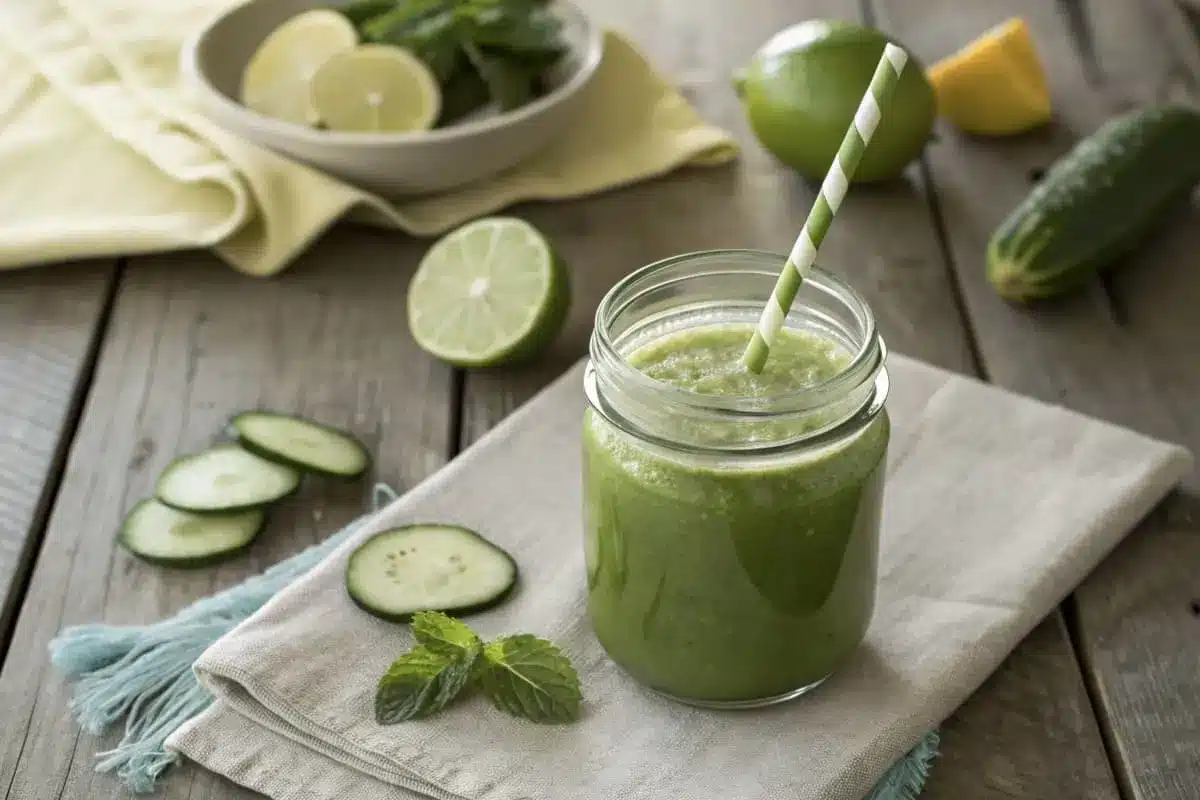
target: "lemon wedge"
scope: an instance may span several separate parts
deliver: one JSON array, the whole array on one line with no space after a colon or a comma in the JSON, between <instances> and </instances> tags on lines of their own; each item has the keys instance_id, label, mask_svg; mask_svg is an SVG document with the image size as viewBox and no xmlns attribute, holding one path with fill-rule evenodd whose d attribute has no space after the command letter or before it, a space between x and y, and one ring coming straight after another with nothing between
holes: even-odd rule
<instances>
[{"instance_id":1,"label":"lemon wedge","mask_svg":"<svg viewBox=\"0 0 1200 800\"><path fill-rule=\"evenodd\" d=\"M441 95L436 78L425 64L408 50L390 45L366 44L333 56L321 66L313 76L311 84L312 104L322 122L331 131L395 133L428 130L436 123L441 107Z\"/></svg>"},{"instance_id":2,"label":"lemon wedge","mask_svg":"<svg viewBox=\"0 0 1200 800\"><path fill-rule=\"evenodd\" d=\"M272 31L255 51L243 72L240 92L242 104L261 114L292 123L309 126L316 125L319 121L311 102L310 81L321 66L335 54L351 50L357 45L357 34L353 26L342 14L326 9L317 9L297 14Z\"/></svg>"},{"instance_id":3,"label":"lemon wedge","mask_svg":"<svg viewBox=\"0 0 1200 800\"><path fill-rule=\"evenodd\" d=\"M1044 70L1024 19L1013 18L984 33L961 50L933 65L927 72L936 94L938 113L964 132L985 136L1003 136L1025 132L1049 121L1052 115L1051 101Z\"/></svg>"}]
</instances>

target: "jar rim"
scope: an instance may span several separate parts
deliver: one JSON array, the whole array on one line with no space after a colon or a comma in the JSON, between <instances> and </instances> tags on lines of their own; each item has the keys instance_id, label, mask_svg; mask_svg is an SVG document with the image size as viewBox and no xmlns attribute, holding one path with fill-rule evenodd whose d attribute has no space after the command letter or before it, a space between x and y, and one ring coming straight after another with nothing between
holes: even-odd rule
<instances>
[{"instance_id":1,"label":"jar rim","mask_svg":"<svg viewBox=\"0 0 1200 800\"><path fill-rule=\"evenodd\" d=\"M723 417L744 418L776 416L780 414L813 412L835 402L874 378L883 366L887 352L878 334L875 317L864 297L847 283L826 270L814 265L804 280L833 295L851 310L862 327L862 336L847 366L837 373L814 384L787 391L758 396L731 396L707 394L675 386L651 377L634 367L620 351L609 332L610 322L643 293L636 286L656 273L680 264L711 259L736 259L763 264L760 270L741 268L735 272L769 277L773 283L786 262L786 256L772 251L744 248L730 248L695 251L670 256L638 268L619 281L604 295L596 311L591 346L592 360L615 372L621 382L655 394L667 401ZM734 271L717 269L707 275ZM774 269L765 269L766 261L774 265ZM701 276L691 274L680 281ZM658 284L646 287L645 291L657 288Z\"/></svg>"}]
</instances>

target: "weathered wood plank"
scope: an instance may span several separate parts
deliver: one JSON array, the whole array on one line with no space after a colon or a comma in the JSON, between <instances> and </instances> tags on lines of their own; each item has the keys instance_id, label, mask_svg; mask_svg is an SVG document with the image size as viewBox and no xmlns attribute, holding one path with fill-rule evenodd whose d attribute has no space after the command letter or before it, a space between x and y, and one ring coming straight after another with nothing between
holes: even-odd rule
<instances>
[{"instance_id":1,"label":"weathered wood plank","mask_svg":"<svg viewBox=\"0 0 1200 800\"><path fill-rule=\"evenodd\" d=\"M775 30L810 16L858 17L857 4L835 0L797 4L766 0L741 5L735 14L717 0L687 3L593 2L596 15L629 32L709 119L736 132L746 151L740 164L732 170L693 172L558 208L524 208L521 213L555 239L573 266L575 304L566 333L548 362L519 372L467 375L463 431L465 444L482 434L585 350L595 306L607 288L632 269L673 253L712 247L788 249L813 199L813 189L787 173L754 143L728 85L728 73ZM970 798L1116 798L1116 790L1060 614L1042 624L945 727L944 757L926 794L932 800ZM868 297L891 348L959 372L972 373L975 367L925 199L908 184L851 191L824 246L821 262L843 274Z\"/></svg>"},{"instance_id":2,"label":"weathered wood plank","mask_svg":"<svg viewBox=\"0 0 1200 800\"><path fill-rule=\"evenodd\" d=\"M52 496L64 445L68 441L94 356L94 347L117 273L115 261L62 265L0 274L0 664L7 649L7 639L36 547L36 538Z\"/></svg>"},{"instance_id":3,"label":"weathered wood plank","mask_svg":"<svg viewBox=\"0 0 1200 800\"><path fill-rule=\"evenodd\" d=\"M1172 800L1195 797L1200 783L1200 653L1195 602L1200 596L1193 565L1200 562L1200 481L1195 477L1076 594L1078 632L1085 659L1102 705L1129 796L1141 800ZM1200 453L1200 424L1195 405L1200 393L1200 332L1194 318L1200 303L1200 276L1196 269L1200 243L1200 197L1194 196L1191 206L1172 216L1147 245L1108 280L1123 338L1128 341L1164 408L1163 433ZM1104 91L1138 103L1169 99L1200 103L1200 28L1192 28L1169 0L1089 4L1097 58L1106 82ZM1132 426L1145 425L1145 421L1117 406L1111 412Z\"/></svg>"},{"instance_id":4,"label":"weathered wood plank","mask_svg":"<svg viewBox=\"0 0 1200 800\"><path fill-rule=\"evenodd\" d=\"M948 234L948 248L988 374L996 383L1198 448L1200 440L1193 407L1200 378L1195 362L1195 309L1200 293L1193 257L1200 243L1200 211L1194 206L1170 219L1152 240L1111 275L1075 297L1033 308L1018 308L999 301L983 279L983 250L992 229L1029 189L1029 172L1045 167L1113 113L1154 100L1197 98L1197 49L1183 18L1169 0L1099 0L1079 4L1013 0L1003 3L911 2L885 1L887 22L927 59L945 55L949 41L964 41L1007 16L1021 14L1029 23L1049 73L1058 119L1047 130L1008 141L971 140L947 128L928 156ZM1197 487L1194 480L1139 529L1079 589L1071 604L1082 657L1126 797L1180 800L1193 797L1200 780L1200 649L1188 603L1196 596L1193 565L1200 556L1195 516Z\"/></svg>"},{"instance_id":5,"label":"weathered wood plank","mask_svg":"<svg viewBox=\"0 0 1200 800\"><path fill-rule=\"evenodd\" d=\"M948 239L948 250L984 359L988 377L996 383L1091 413L1103 414L1104 398L1120 398L1128 404L1143 402L1150 393L1143 371L1111 370L1111 359L1122 359L1121 343L1103 333L1114 328L1102 285L1069 300L1034 310L1012 306L999 299L985 281L983 263L987 240L995 226L1030 188L1036 175L1075 142L1084 124L1071 121L1071 109L1090 105L1092 118L1106 113L1087 85L1076 53L1069 40L1065 20L1054 4L1031 0L1007 0L1003 3L922 0L920 5L899 0L879 1L881 23L899 36L928 63L951 51L989 27L1017 13L1027 18L1051 79L1059 122L1040 132L1004 140L987 140L961 135L947 125L939 125L940 142L928 149L928 158ZM1144 416L1154 418L1153 408Z\"/></svg>"},{"instance_id":6,"label":"weathered wood plank","mask_svg":"<svg viewBox=\"0 0 1200 800\"><path fill-rule=\"evenodd\" d=\"M1116 800L1118 794L1109 765L1105 758L1095 718L1085 696L1079 670L1062 615L1056 612L1036 628L979 691L942 727L942 754L921 800L1007 800L1017 798L1032 800Z\"/></svg>"},{"instance_id":7,"label":"weathered wood plank","mask_svg":"<svg viewBox=\"0 0 1200 800\"><path fill-rule=\"evenodd\" d=\"M0 726L0 796L15 800L94 797L118 792L113 778L94 774L92 756L103 745L77 729L68 712L69 686L47 666L46 643L62 626L101 619L116 623L158 619L219 588L235 582L326 536L363 510L374 478L404 490L441 465L447 455L452 404L450 372L415 349L404 325L403 297L421 245L401 236L346 229L329 236L282 277L268 281L242 277L205 254L135 259L126 271L86 407L0 683L0 704L7 724ZM113 532L131 503L150 492L157 473L174 455L209 444L232 410L258 406L297 412L351 429L368 443L377 458L373 479L350 483L310 481L274 514L271 524L246 557L213 569L186 574L144 565L113 545ZM193 788L185 775L170 783L169 796L231 796L229 786L202 776Z\"/></svg>"}]
</instances>

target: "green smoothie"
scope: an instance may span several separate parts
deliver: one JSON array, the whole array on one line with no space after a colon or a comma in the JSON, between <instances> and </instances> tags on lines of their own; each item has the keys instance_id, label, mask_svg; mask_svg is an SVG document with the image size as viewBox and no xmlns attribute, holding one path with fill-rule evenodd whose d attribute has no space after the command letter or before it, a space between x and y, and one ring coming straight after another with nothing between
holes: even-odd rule
<instances>
[{"instance_id":1,"label":"green smoothie","mask_svg":"<svg viewBox=\"0 0 1200 800\"><path fill-rule=\"evenodd\" d=\"M597 637L614 660L645 685L685 700L718 703L745 703L788 695L823 680L853 653L865 634L874 604L879 518L889 426L886 414L818 450L801 444L784 454L761 458L696 456L650 445L623 432L589 408L584 425L585 526L590 614ZM751 374L739 362L753 329L749 324L714 324L671 332L624 355L630 364L652 378L692 392L718 396L765 397L814 386L843 371L850 355L834 341L789 329L782 331L761 374ZM737 436L758 441L788 438L829 420L765 419L736 429Z\"/></svg>"}]
</instances>

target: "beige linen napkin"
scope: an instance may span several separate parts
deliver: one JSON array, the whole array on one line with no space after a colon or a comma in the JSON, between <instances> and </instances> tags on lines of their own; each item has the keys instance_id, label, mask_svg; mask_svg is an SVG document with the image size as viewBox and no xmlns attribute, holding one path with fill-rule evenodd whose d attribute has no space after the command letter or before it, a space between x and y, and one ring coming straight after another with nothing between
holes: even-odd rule
<instances>
[{"instance_id":1,"label":"beige linen napkin","mask_svg":"<svg viewBox=\"0 0 1200 800\"><path fill-rule=\"evenodd\" d=\"M178 62L181 45L212 16L240 0L15 0L0 3L0 190L0 269L87 257L122 255L209 246L235 268L256 275L276 274L334 222L346 216L423 235L441 233L465 221L524 200L573 198L659 175L687 164L716 165L736 157L736 145L726 133L703 122L689 104L660 78L631 44L612 31L606 35L604 58L580 114L561 138L526 162L493 179L450 193L391 203L226 133L193 110L180 81Z\"/></svg>"},{"instance_id":2,"label":"beige linen napkin","mask_svg":"<svg viewBox=\"0 0 1200 800\"><path fill-rule=\"evenodd\" d=\"M861 800L891 764L954 711L1018 643L1173 486L1191 465L1185 450L893 355L890 409L894 425L885 503L877 610L867 641L850 664L815 693L789 704L761 711L715 712L688 708L645 691L613 665L593 637L586 616L580 501L581 368L577 366L441 472L383 510L364 530L202 655L196 671L218 701L168 740L167 747L276 800L411 800L422 795L443 800L711 800ZM586 717L571 726L543 726L508 717L473 697L427 720L381 728L371 718L377 676L411 643L406 628L379 621L354 608L342 585L346 557L362 537L396 523L451 520L477 528L513 552L522 569L522 586L510 601L471 620L483 636L526 631L553 638L568 651L582 676Z\"/></svg>"}]
</instances>

